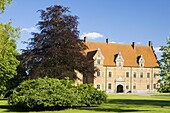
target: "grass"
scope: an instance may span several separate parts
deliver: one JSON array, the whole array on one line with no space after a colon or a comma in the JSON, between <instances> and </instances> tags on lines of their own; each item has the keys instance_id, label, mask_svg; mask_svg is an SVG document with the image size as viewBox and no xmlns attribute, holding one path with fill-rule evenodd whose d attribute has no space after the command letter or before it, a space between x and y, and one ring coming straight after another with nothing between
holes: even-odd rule
<instances>
[{"instance_id":1,"label":"grass","mask_svg":"<svg viewBox=\"0 0 170 113\"><path fill-rule=\"evenodd\" d=\"M68 109L59 111L41 111L37 113L170 113L170 94L159 94L148 96L141 96L129 94L114 94L108 96L108 102L97 107L85 107L72 109ZM26 113L26 110L25 112L22 110L17 108L17 109L7 104L7 100L0 100L0 113L17 113L22 112ZM34 112L28 112L31 113L36 113Z\"/></svg>"}]
</instances>

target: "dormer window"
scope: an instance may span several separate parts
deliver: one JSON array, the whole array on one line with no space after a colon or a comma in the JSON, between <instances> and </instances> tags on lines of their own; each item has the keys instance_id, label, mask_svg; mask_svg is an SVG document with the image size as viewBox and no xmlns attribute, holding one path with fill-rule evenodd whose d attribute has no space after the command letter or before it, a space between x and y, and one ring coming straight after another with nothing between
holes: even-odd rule
<instances>
[{"instance_id":1,"label":"dormer window","mask_svg":"<svg viewBox=\"0 0 170 113\"><path fill-rule=\"evenodd\" d=\"M100 64L100 59L97 59L97 64Z\"/></svg>"},{"instance_id":2,"label":"dormer window","mask_svg":"<svg viewBox=\"0 0 170 113\"><path fill-rule=\"evenodd\" d=\"M142 54L139 58L138 64L139 62L139 67L144 67L144 59Z\"/></svg>"},{"instance_id":3,"label":"dormer window","mask_svg":"<svg viewBox=\"0 0 170 113\"><path fill-rule=\"evenodd\" d=\"M93 58L95 60L95 64L98 65L103 65L104 60L104 56L103 56L101 51L99 47L96 51L93 52L95 52Z\"/></svg>"},{"instance_id":4,"label":"dormer window","mask_svg":"<svg viewBox=\"0 0 170 113\"><path fill-rule=\"evenodd\" d=\"M98 52L98 58L102 57L101 56L100 52L99 54Z\"/></svg>"},{"instance_id":5,"label":"dormer window","mask_svg":"<svg viewBox=\"0 0 170 113\"><path fill-rule=\"evenodd\" d=\"M119 52L117 56L115 62L116 60L116 66L118 67L122 67L124 63L124 60L121 54L121 52Z\"/></svg>"}]
</instances>

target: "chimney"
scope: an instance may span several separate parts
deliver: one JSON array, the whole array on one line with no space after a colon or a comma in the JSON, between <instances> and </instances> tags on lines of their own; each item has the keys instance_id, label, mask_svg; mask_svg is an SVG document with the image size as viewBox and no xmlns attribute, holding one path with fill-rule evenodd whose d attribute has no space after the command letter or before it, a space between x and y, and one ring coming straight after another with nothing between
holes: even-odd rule
<instances>
[{"instance_id":1,"label":"chimney","mask_svg":"<svg viewBox=\"0 0 170 113\"><path fill-rule=\"evenodd\" d=\"M108 45L109 41L109 38L106 38L106 42Z\"/></svg>"},{"instance_id":2,"label":"chimney","mask_svg":"<svg viewBox=\"0 0 170 113\"><path fill-rule=\"evenodd\" d=\"M136 47L136 43L134 42L132 42L132 46L134 50Z\"/></svg>"},{"instance_id":3,"label":"chimney","mask_svg":"<svg viewBox=\"0 0 170 113\"><path fill-rule=\"evenodd\" d=\"M84 40L84 42L87 43L88 39L85 35Z\"/></svg>"},{"instance_id":4,"label":"chimney","mask_svg":"<svg viewBox=\"0 0 170 113\"><path fill-rule=\"evenodd\" d=\"M152 41L149 41L149 46L152 47L153 45Z\"/></svg>"}]
</instances>

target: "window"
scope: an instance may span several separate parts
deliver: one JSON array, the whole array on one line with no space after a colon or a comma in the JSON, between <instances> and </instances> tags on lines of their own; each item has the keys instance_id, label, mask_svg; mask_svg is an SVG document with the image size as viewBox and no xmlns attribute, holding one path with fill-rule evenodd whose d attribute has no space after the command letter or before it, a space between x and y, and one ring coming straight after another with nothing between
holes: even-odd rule
<instances>
[{"instance_id":1,"label":"window","mask_svg":"<svg viewBox=\"0 0 170 113\"><path fill-rule=\"evenodd\" d=\"M148 71L147 76L147 78L150 78L150 73Z\"/></svg>"},{"instance_id":2,"label":"window","mask_svg":"<svg viewBox=\"0 0 170 113\"><path fill-rule=\"evenodd\" d=\"M147 89L151 88L150 87L149 83L147 86Z\"/></svg>"},{"instance_id":3,"label":"window","mask_svg":"<svg viewBox=\"0 0 170 113\"><path fill-rule=\"evenodd\" d=\"M110 82L108 85L108 89L112 89L112 84Z\"/></svg>"},{"instance_id":4,"label":"window","mask_svg":"<svg viewBox=\"0 0 170 113\"><path fill-rule=\"evenodd\" d=\"M134 72L133 75L134 78L136 78L136 72Z\"/></svg>"},{"instance_id":5,"label":"window","mask_svg":"<svg viewBox=\"0 0 170 113\"><path fill-rule=\"evenodd\" d=\"M100 64L100 59L97 59L97 64Z\"/></svg>"},{"instance_id":6,"label":"window","mask_svg":"<svg viewBox=\"0 0 170 113\"><path fill-rule=\"evenodd\" d=\"M118 67L122 67L123 62L122 64L122 62L118 62L117 65Z\"/></svg>"},{"instance_id":7,"label":"window","mask_svg":"<svg viewBox=\"0 0 170 113\"><path fill-rule=\"evenodd\" d=\"M140 73L140 78L143 78L143 72Z\"/></svg>"},{"instance_id":8,"label":"window","mask_svg":"<svg viewBox=\"0 0 170 113\"><path fill-rule=\"evenodd\" d=\"M144 67L142 62L141 64L140 62L140 67Z\"/></svg>"},{"instance_id":9,"label":"window","mask_svg":"<svg viewBox=\"0 0 170 113\"><path fill-rule=\"evenodd\" d=\"M100 76L100 72L98 70L97 75L98 78Z\"/></svg>"},{"instance_id":10,"label":"window","mask_svg":"<svg viewBox=\"0 0 170 113\"><path fill-rule=\"evenodd\" d=\"M129 78L129 72L126 72L126 78Z\"/></svg>"},{"instance_id":11,"label":"window","mask_svg":"<svg viewBox=\"0 0 170 113\"><path fill-rule=\"evenodd\" d=\"M134 84L133 87L133 89L136 89L136 84Z\"/></svg>"},{"instance_id":12,"label":"window","mask_svg":"<svg viewBox=\"0 0 170 113\"><path fill-rule=\"evenodd\" d=\"M109 72L109 77L112 77L112 72Z\"/></svg>"},{"instance_id":13,"label":"window","mask_svg":"<svg viewBox=\"0 0 170 113\"><path fill-rule=\"evenodd\" d=\"M130 86L126 85L126 89L129 89L129 87Z\"/></svg>"},{"instance_id":14,"label":"window","mask_svg":"<svg viewBox=\"0 0 170 113\"><path fill-rule=\"evenodd\" d=\"M156 78L157 74L155 72L154 74L154 78Z\"/></svg>"},{"instance_id":15,"label":"window","mask_svg":"<svg viewBox=\"0 0 170 113\"><path fill-rule=\"evenodd\" d=\"M99 59L101 55L99 52L98 55Z\"/></svg>"},{"instance_id":16,"label":"window","mask_svg":"<svg viewBox=\"0 0 170 113\"><path fill-rule=\"evenodd\" d=\"M97 89L100 89L100 84L97 84Z\"/></svg>"},{"instance_id":17,"label":"window","mask_svg":"<svg viewBox=\"0 0 170 113\"><path fill-rule=\"evenodd\" d=\"M154 89L156 89L156 84L154 84Z\"/></svg>"}]
</instances>

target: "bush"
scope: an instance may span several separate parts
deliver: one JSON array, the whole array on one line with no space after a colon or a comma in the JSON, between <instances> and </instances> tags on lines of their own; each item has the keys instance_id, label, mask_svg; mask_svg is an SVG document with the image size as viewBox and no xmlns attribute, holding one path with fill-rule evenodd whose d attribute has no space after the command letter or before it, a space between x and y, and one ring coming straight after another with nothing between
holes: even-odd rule
<instances>
[{"instance_id":1,"label":"bush","mask_svg":"<svg viewBox=\"0 0 170 113\"><path fill-rule=\"evenodd\" d=\"M85 105L89 106L93 105L97 105L101 104L106 101L107 96L105 92L103 91L98 91L93 85L87 84L82 84L78 86L74 86L72 81L68 79L63 80L53 79L55 78L50 78L44 77L46 78L41 78L34 80L29 80L25 81L18 86L18 87L14 89L13 93L8 99L8 103L11 105L19 106L23 108L27 108L37 110L51 110L56 109L58 110L63 109L74 106L80 106Z\"/></svg>"},{"instance_id":2,"label":"bush","mask_svg":"<svg viewBox=\"0 0 170 113\"><path fill-rule=\"evenodd\" d=\"M60 80L52 78L47 78L47 77L43 79L41 78L34 80L28 80L19 85L13 92L13 94L9 97L8 101L10 105L14 105L28 108L33 109L38 109L36 110L43 109L62 109L66 107L70 107L74 105L77 105L78 101L77 99L77 95L73 89L71 88L69 88L60 81Z\"/></svg>"},{"instance_id":3,"label":"bush","mask_svg":"<svg viewBox=\"0 0 170 113\"><path fill-rule=\"evenodd\" d=\"M82 84L78 86L77 85L77 90L79 95L81 99L79 103L82 104L84 104L88 106L95 105L99 105L106 101L107 97L106 93L103 91L98 90L95 88L94 87L92 84Z\"/></svg>"}]
</instances>

